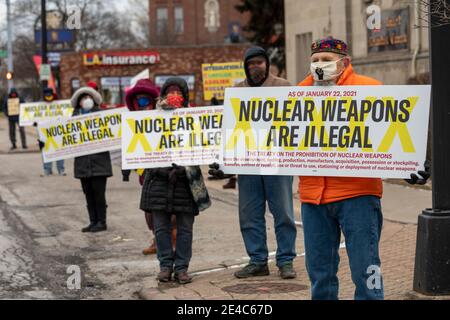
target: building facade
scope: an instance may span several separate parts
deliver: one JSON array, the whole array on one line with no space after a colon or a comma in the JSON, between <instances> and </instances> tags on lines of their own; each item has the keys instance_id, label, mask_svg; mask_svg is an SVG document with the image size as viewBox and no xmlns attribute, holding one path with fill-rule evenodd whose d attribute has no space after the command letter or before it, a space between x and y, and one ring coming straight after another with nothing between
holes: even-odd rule
<instances>
[{"instance_id":1,"label":"building facade","mask_svg":"<svg viewBox=\"0 0 450 320\"><path fill-rule=\"evenodd\" d=\"M313 40L329 36L345 40L349 46L353 66L356 72L373 77L388 85L396 85L427 82L429 71L429 56L428 29L422 25L422 20L416 12L421 12L422 8L416 6L419 1L388 0L320 0L313 1L301 0L285 0L285 11L287 66L288 79L293 83L297 83L306 77L309 72L310 47Z\"/></svg>"},{"instance_id":2,"label":"building facade","mask_svg":"<svg viewBox=\"0 0 450 320\"><path fill-rule=\"evenodd\" d=\"M92 80L97 82L107 104L111 106L123 105L125 101L125 89L130 86L131 78L148 68L152 80L160 87L169 76L179 76L186 79L192 92L191 97L192 103L196 105L208 105L211 101L205 101L203 91L202 64L225 63L242 61L244 53L249 45L246 41L242 29L249 19L249 15L239 13L234 7L240 0L150 0L149 5L150 27L150 47L145 50L103 50L64 54L61 59L60 70L60 77L61 97L68 98L78 87L86 85L87 81Z\"/></svg>"},{"instance_id":3,"label":"building facade","mask_svg":"<svg viewBox=\"0 0 450 320\"><path fill-rule=\"evenodd\" d=\"M125 89L130 86L131 79L144 70L149 69L150 79L160 86L168 76L175 75L185 78L189 85L191 91L191 103L197 105L208 105L209 101L204 101L202 75L202 64L236 61L242 61L243 55L248 46L243 44L240 45L180 47L157 47L146 50L98 51L89 51L63 54L60 66L61 98L70 98L73 92L81 86L85 86L89 80L97 82L106 104L110 106L124 105Z\"/></svg>"},{"instance_id":4,"label":"building facade","mask_svg":"<svg viewBox=\"0 0 450 320\"><path fill-rule=\"evenodd\" d=\"M241 2L238 0L150 0L149 4L150 24L150 43L153 45L218 45L226 43L236 43L244 41L244 35L242 29L249 19L249 15L239 13L234 7Z\"/></svg>"}]
</instances>

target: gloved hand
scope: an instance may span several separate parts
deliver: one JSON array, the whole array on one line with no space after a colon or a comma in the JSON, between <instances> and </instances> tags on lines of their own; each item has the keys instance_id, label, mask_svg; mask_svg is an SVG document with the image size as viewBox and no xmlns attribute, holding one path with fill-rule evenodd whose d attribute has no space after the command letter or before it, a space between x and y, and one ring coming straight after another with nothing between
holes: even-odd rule
<instances>
[{"instance_id":1,"label":"gloved hand","mask_svg":"<svg viewBox=\"0 0 450 320\"><path fill-rule=\"evenodd\" d=\"M38 142L38 144L41 151L45 146L45 143L43 141L39 140L37 140Z\"/></svg>"},{"instance_id":2,"label":"gloved hand","mask_svg":"<svg viewBox=\"0 0 450 320\"><path fill-rule=\"evenodd\" d=\"M419 185L425 185L428 179L430 178L431 174L431 162L427 159L424 164L424 171L418 171L418 175L416 174L411 174L411 179L405 179L406 182L412 185L418 184Z\"/></svg>"},{"instance_id":3,"label":"gloved hand","mask_svg":"<svg viewBox=\"0 0 450 320\"><path fill-rule=\"evenodd\" d=\"M216 179L226 179L232 177L233 175L228 174L224 174L224 172L220 169L220 165L217 163L212 163L214 164L209 165L210 170L208 171L209 175L215 178Z\"/></svg>"},{"instance_id":4,"label":"gloved hand","mask_svg":"<svg viewBox=\"0 0 450 320\"><path fill-rule=\"evenodd\" d=\"M130 181L129 177L130 177L131 170L122 170L122 181L124 182L128 182Z\"/></svg>"},{"instance_id":5,"label":"gloved hand","mask_svg":"<svg viewBox=\"0 0 450 320\"><path fill-rule=\"evenodd\" d=\"M172 168L176 170L179 173L184 173L185 171L185 167L183 166L178 166L177 164L173 163L172 164Z\"/></svg>"}]
</instances>

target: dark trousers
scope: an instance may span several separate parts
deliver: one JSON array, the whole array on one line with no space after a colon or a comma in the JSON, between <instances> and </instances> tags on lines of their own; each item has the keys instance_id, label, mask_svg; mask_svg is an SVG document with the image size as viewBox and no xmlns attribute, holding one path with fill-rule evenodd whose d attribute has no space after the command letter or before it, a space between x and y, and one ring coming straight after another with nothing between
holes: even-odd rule
<instances>
[{"instance_id":1,"label":"dark trousers","mask_svg":"<svg viewBox=\"0 0 450 320\"><path fill-rule=\"evenodd\" d=\"M107 207L105 195L106 187L107 177L92 177L88 178L81 178L81 182L82 188L86 198L90 222L94 224L99 222L106 224L106 209Z\"/></svg>"},{"instance_id":2,"label":"dark trousers","mask_svg":"<svg viewBox=\"0 0 450 320\"><path fill-rule=\"evenodd\" d=\"M19 126L20 138L21 138L22 147L26 147L26 140L25 129L24 127L20 127L18 121L9 120L9 132L10 140L13 146L17 145L16 144L16 125Z\"/></svg>"}]
</instances>

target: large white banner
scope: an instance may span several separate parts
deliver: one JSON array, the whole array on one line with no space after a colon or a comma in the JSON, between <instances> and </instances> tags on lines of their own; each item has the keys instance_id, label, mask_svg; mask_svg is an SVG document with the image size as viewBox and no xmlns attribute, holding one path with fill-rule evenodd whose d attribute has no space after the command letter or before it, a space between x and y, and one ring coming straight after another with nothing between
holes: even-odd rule
<instances>
[{"instance_id":1,"label":"large white banner","mask_svg":"<svg viewBox=\"0 0 450 320\"><path fill-rule=\"evenodd\" d=\"M49 162L108 151L120 150L121 146L121 115L128 108L119 108L105 111L96 112L70 118L60 118L38 123L39 136L41 141L45 142L45 146L42 150L45 162Z\"/></svg>"},{"instance_id":2,"label":"large white banner","mask_svg":"<svg viewBox=\"0 0 450 320\"><path fill-rule=\"evenodd\" d=\"M409 178L411 173L423 169L426 154L431 86L340 86L338 87L286 87L264 88L234 88L226 89L222 136L223 140L221 159L226 173L243 174L364 177L399 178Z\"/></svg>"},{"instance_id":3,"label":"large white banner","mask_svg":"<svg viewBox=\"0 0 450 320\"><path fill-rule=\"evenodd\" d=\"M221 127L223 106L210 107L183 108L170 111L162 110L128 112L123 114L122 134L122 169L133 169L163 167L170 167L173 163L184 166L189 165L203 165L218 162L221 146Z\"/></svg>"},{"instance_id":4,"label":"large white banner","mask_svg":"<svg viewBox=\"0 0 450 320\"><path fill-rule=\"evenodd\" d=\"M53 118L62 117L71 117L73 112L73 108L70 100L58 100L51 102L46 102L24 103L20 104L20 111L19 122L20 126L31 126L35 123L42 121L49 120Z\"/></svg>"}]
</instances>

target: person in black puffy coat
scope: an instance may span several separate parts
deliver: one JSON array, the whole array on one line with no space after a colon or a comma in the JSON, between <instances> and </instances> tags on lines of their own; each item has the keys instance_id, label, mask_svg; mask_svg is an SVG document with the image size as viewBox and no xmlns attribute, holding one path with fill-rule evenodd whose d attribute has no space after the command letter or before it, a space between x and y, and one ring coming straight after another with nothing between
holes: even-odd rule
<instances>
[{"instance_id":1,"label":"person in black puffy coat","mask_svg":"<svg viewBox=\"0 0 450 320\"><path fill-rule=\"evenodd\" d=\"M76 157L74 163L74 177L80 179L83 192L86 198L88 214L89 214L89 225L82 229L82 232L98 232L107 230L107 222L106 224L107 210L106 197L105 197L107 178L113 176L110 154L108 151L84 156ZM74 109L73 116L100 111L100 106L102 102L102 96L94 89L90 87L82 87L75 92L71 99Z\"/></svg>"},{"instance_id":2,"label":"person in black puffy coat","mask_svg":"<svg viewBox=\"0 0 450 320\"><path fill-rule=\"evenodd\" d=\"M181 284L189 283L192 279L187 272L192 254L193 226L195 216L200 212L208 208L211 204L201 171L198 166L179 166L173 163L171 167L146 169L141 198L141 210L152 213L157 249L157 255L160 265L160 272L157 278L160 282L170 282L173 272L175 281ZM162 87L160 98L157 104L157 110L170 110L176 108L185 108L189 106L189 95L187 83L182 78L169 78ZM172 215L176 215L177 234L175 252L172 247L171 235L172 227L171 219Z\"/></svg>"}]
</instances>

